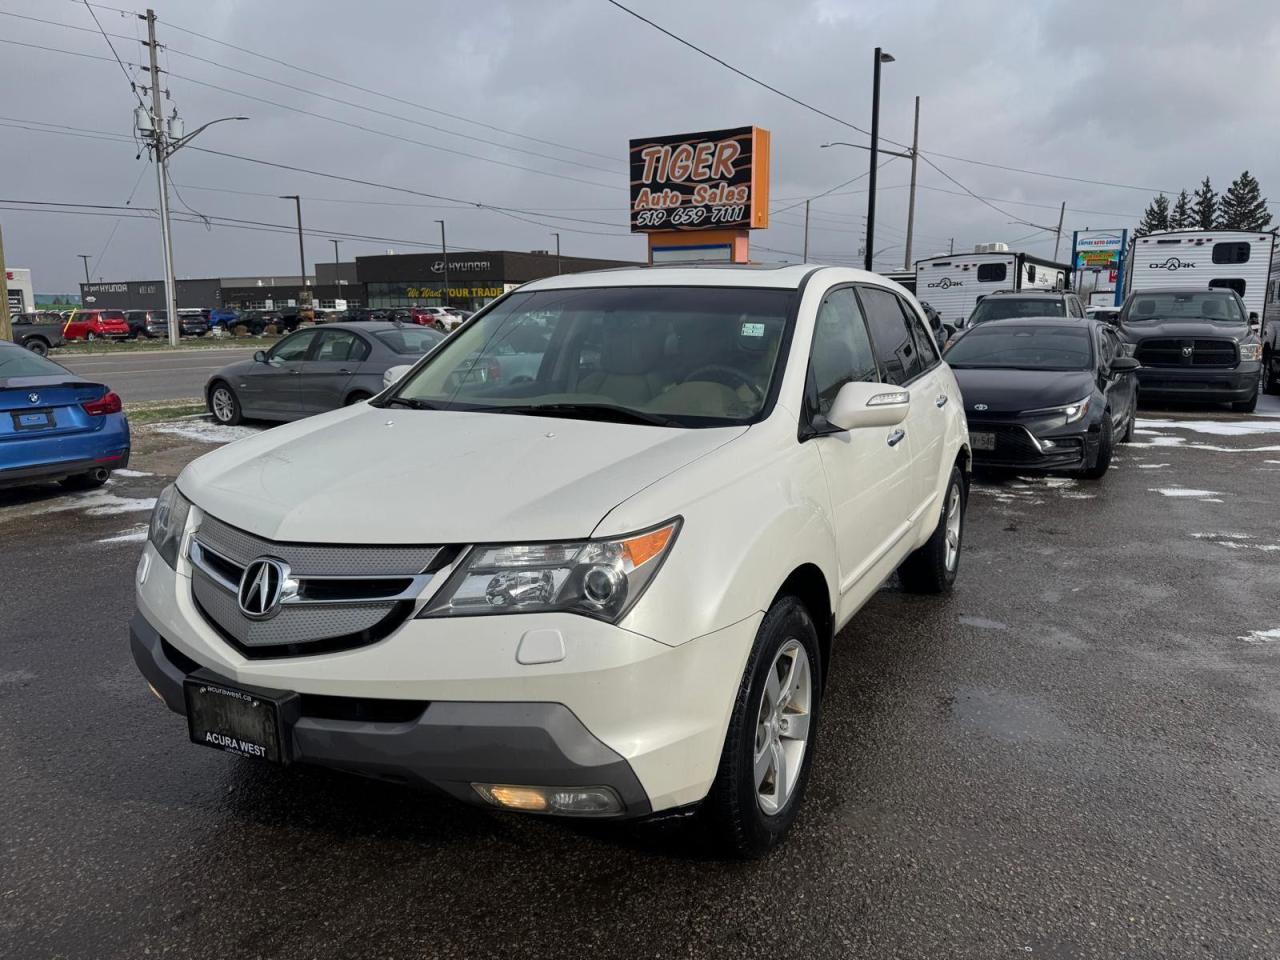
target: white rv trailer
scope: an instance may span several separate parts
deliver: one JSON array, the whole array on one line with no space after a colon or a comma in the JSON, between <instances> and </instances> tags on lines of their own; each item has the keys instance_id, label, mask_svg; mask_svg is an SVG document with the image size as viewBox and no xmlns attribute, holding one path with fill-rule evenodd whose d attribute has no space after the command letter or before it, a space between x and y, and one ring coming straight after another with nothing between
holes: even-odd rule
<instances>
[{"instance_id":1,"label":"white rv trailer","mask_svg":"<svg viewBox=\"0 0 1280 960\"><path fill-rule=\"evenodd\" d=\"M1190 290L1229 289L1238 293L1244 301L1247 311L1261 319L1264 315L1272 271L1275 235L1264 231L1249 232L1225 230L1183 230L1154 233L1134 239L1127 273L1126 294L1157 288Z\"/></svg>"},{"instance_id":2,"label":"white rv trailer","mask_svg":"<svg viewBox=\"0 0 1280 960\"><path fill-rule=\"evenodd\" d=\"M974 252L932 257L917 262L915 294L918 300L929 303L941 316L944 322L959 327L966 321L973 309L987 294L999 291L1066 289L1071 271L1070 266L1025 253L1010 251L1005 243L977 244Z\"/></svg>"}]
</instances>

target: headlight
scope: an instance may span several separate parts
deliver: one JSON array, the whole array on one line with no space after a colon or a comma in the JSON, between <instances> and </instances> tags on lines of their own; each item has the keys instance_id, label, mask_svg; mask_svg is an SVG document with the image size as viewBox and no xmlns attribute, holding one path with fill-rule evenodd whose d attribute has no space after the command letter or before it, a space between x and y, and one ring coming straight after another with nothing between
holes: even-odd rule
<instances>
[{"instance_id":1,"label":"headlight","mask_svg":"<svg viewBox=\"0 0 1280 960\"><path fill-rule=\"evenodd\" d=\"M634 605L657 571L676 538L681 521L677 518L653 529L615 539L527 545L479 545L473 548L446 584L418 616L425 617L564 611L616 622Z\"/></svg>"},{"instance_id":2,"label":"headlight","mask_svg":"<svg viewBox=\"0 0 1280 960\"><path fill-rule=\"evenodd\" d=\"M148 539L169 566L176 569L178 553L188 517L191 505L182 495L174 484L170 484L160 493L151 517Z\"/></svg>"},{"instance_id":3,"label":"headlight","mask_svg":"<svg viewBox=\"0 0 1280 960\"><path fill-rule=\"evenodd\" d=\"M1262 347L1260 343L1239 344L1239 353L1241 361L1255 361L1261 359Z\"/></svg>"},{"instance_id":4,"label":"headlight","mask_svg":"<svg viewBox=\"0 0 1280 960\"><path fill-rule=\"evenodd\" d=\"M1061 408L1066 417L1066 423L1070 423L1075 422L1083 418L1088 413L1090 401L1088 397L1073 404L1067 405Z\"/></svg>"},{"instance_id":5,"label":"headlight","mask_svg":"<svg viewBox=\"0 0 1280 960\"><path fill-rule=\"evenodd\" d=\"M1024 416L1042 418L1045 422L1039 424L1039 429L1055 429L1080 420L1086 416L1090 407L1090 398L1087 397L1079 401L1065 405L1028 411L1024 411Z\"/></svg>"}]
</instances>

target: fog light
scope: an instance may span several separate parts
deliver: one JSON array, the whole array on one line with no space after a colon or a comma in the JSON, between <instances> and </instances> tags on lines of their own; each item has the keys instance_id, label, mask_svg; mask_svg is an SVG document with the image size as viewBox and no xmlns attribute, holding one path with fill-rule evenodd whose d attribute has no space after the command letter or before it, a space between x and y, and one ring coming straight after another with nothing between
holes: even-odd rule
<instances>
[{"instance_id":1,"label":"fog light","mask_svg":"<svg viewBox=\"0 0 1280 960\"><path fill-rule=\"evenodd\" d=\"M1041 448L1046 449L1054 448L1057 444L1051 440L1041 440Z\"/></svg>"},{"instance_id":2,"label":"fog light","mask_svg":"<svg viewBox=\"0 0 1280 960\"><path fill-rule=\"evenodd\" d=\"M482 798L498 807L515 811L571 816L607 816L622 812L623 806L616 793L610 787L553 787L474 783L472 787Z\"/></svg>"}]
</instances>

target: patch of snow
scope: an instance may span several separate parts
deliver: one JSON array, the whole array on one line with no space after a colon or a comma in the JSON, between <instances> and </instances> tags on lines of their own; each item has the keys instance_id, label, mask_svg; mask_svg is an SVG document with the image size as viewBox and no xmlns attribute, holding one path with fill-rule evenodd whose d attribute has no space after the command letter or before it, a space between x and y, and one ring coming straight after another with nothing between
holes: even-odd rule
<instances>
[{"instance_id":1,"label":"patch of snow","mask_svg":"<svg viewBox=\"0 0 1280 960\"><path fill-rule=\"evenodd\" d=\"M123 543L142 542L146 540L148 533L148 525L142 525L129 531L113 536L97 540L96 542L100 544L110 544Z\"/></svg>"},{"instance_id":2,"label":"patch of snow","mask_svg":"<svg viewBox=\"0 0 1280 960\"><path fill-rule=\"evenodd\" d=\"M1065 499L1083 500L1096 498L1097 494L1074 491L1063 491L1060 496Z\"/></svg>"},{"instance_id":3,"label":"patch of snow","mask_svg":"<svg viewBox=\"0 0 1280 960\"><path fill-rule=\"evenodd\" d=\"M129 469L117 469L113 471L113 475L118 477L133 478L142 478L154 476L153 474Z\"/></svg>"},{"instance_id":4,"label":"patch of snow","mask_svg":"<svg viewBox=\"0 0 1280 960\"><path fill-rule=\"evenodd\" d=\"M43 506L32 512L36 514L82 510L90 517L107 516L133 512L151 511L155 506L156 498L131 498L119 497L104 490L99 490L58 500Z\"/></svg>"},{"instance_id":5,"label":"patch of snow","mask_svg":"<svg viewBox=\"0 0 1280 960\"><path fill-rule=\"evenodd\" d=\"M1208 539L1215 540L1219 539L1242 540L1254 539L1253 535L1238 533L1192 533L1191 536L1197 539Z\"/></svg>"},{"instance_id":6,"label":"patch of snow","mask_svg":"<svg viewBox=\"0 0 1280 960\"><path fill-rule=\"evenodd\" d=\"M1259 630L1251 631L1248 635L1240 636L1237 639L1250 643L1268 643L1280 641L1280 628L1274 628L1266 630Z\"/></svg>"},{"instance_id":7,"label":"patch of snow","mask_svg":"<svg viewBox=\"0 0 1280 960\"><path fill-rule=\"evenodd\" d=\"M1139 464L1138 469L1155 469L1164 468L1171 465L1168 463L1157 463L1153 464Z\"/></svg>"},{"instance_id":8,"label":"patch of snow","mask_svg":"<svg viewBox=\"0 0 1280 960\"><path fill-rule=\"evenodd\" d=\"M35 674L28 670L22 669L23 670L5 671L0 671L0 684L6 684L27 682L36 678Z\"/></svg>"},{"instance_id":9,"label":"patch of snow","mask_svg":"<svg viewBox=\"0 0 1280 960\"><path fill-rule=\"evenodd\" d=\"M245 426L227 426L210 422L186 421L173 421L154 424L149 428L155 432L173 435L209 444L223 444L253 436L261 432L261 428Z\"/></svg>"},{"instance_id":10,"label":"patch of snow","mask_svg":"<svg viewBox=\"0 0 1280 960\"><path fill-rule=\"evenodd\" d=\"M1216 498L1201 498L1198 502L1207 503L1216 503L1220 504L1226 502L1222 499Z\"/></svg>"},{"instance_id":11,"label":"patch of snow","mask_svg":"<svg viewBox=\"0 0 1280 960\"><path fill-rule=\"evenodd\" d=\"M1148 492L1157 492L1167 497L1182 498L1202 498L1215 496L1218 492L1209 490L1202 490L1186 488L1175 487L1171 488L1148 488Z\"/></svg>"},{"instance_id":12,"label":"patch of snow","mask_svg":"<svg viewBox=\"0 0 1280 960\"><path fill-rule=\"evenodd\" d=\"M1229 421L1207 420L1155 420L1141 418L1135 421L1138 433L1149 433L1155 430L1184 430L1216 436L1242 436L1267 433L1280 433L1280 420L1246 419Z\"/></svg>"}]
</instances>

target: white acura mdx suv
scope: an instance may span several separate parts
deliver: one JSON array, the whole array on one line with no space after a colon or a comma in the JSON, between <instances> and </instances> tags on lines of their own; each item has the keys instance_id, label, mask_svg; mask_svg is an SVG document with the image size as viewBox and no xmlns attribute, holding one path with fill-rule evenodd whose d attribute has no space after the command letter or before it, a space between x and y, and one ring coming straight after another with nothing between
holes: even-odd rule
<instances>
[{"instance_id":1,"label":"white acura mdx suv","mask_svg":"<svg viewBox=\"0 0 1280 960\"><path fill-rule=\"evenodd\" d=\"M583 817L628 818L699 806L728 852L757 855L782 838L796 814L811 766L835 635L895 570L908 592L947 592L959 567L970 453L960 394L912 295L879 275L839 267L718 267L625 269L550 278L525 285L493 303L379 397L243 439L193 461L160 497L137 573L138 611L130 626L133 655L157 696L186 719L192 741L262 761L314 763L393 781L431 785L455 797L510 810Z\"/></svg>"}]
</instances>

